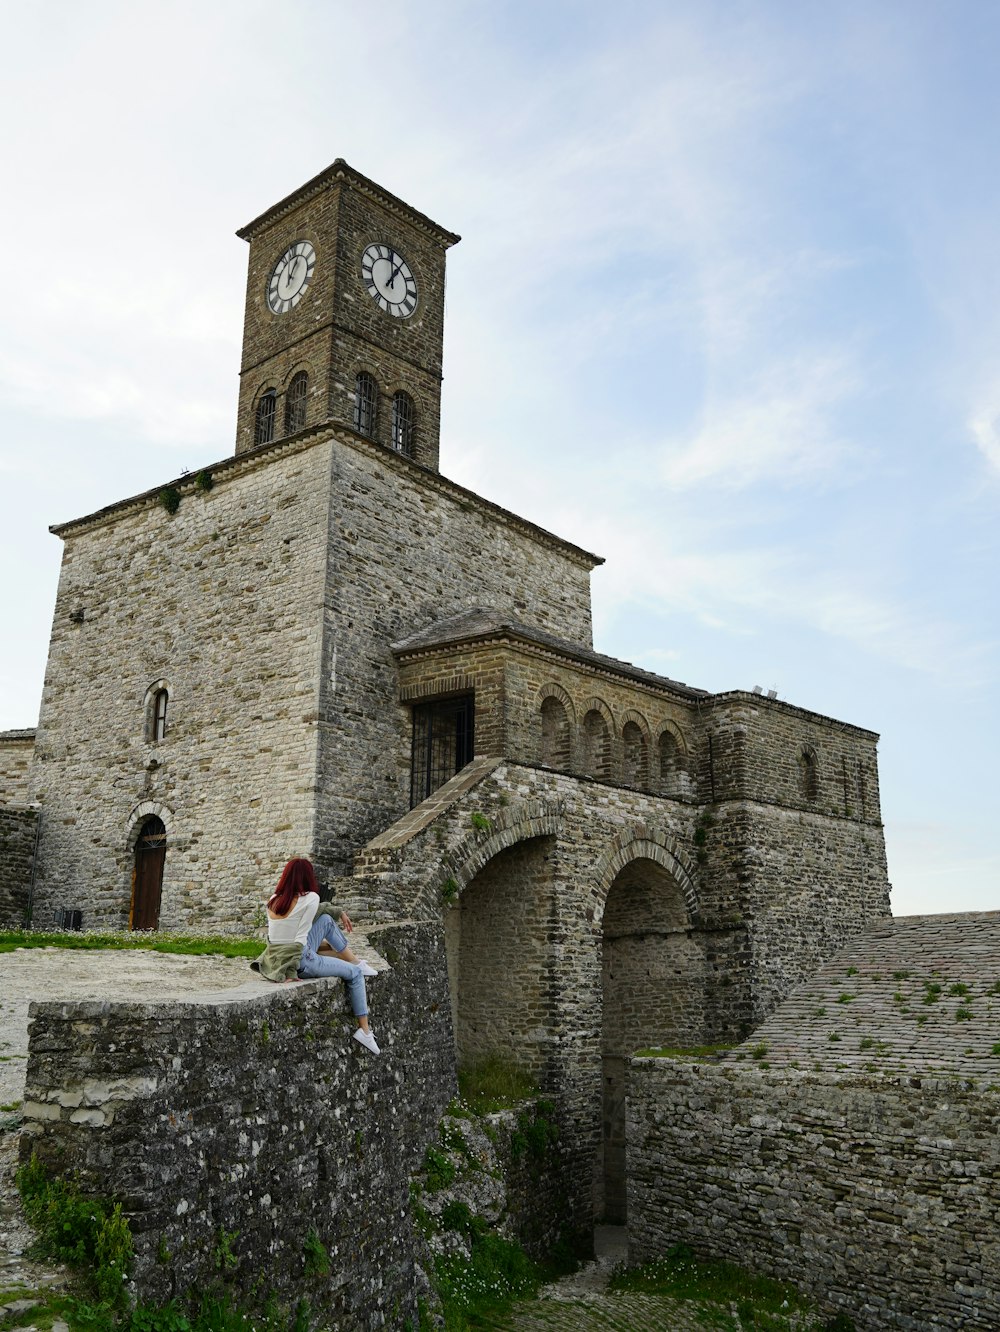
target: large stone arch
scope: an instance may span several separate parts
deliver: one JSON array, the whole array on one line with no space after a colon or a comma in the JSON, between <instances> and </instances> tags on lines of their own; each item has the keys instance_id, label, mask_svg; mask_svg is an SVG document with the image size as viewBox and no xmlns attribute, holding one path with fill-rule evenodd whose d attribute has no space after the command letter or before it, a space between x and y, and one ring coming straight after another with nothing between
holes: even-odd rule
<instances>
[{"instance_id":1,"label":"large stone arch","mask_svg":"<svg viewBox=\"0 0 1000 1332\"><path fill-rule=\"evenodd\" d=\"M628 1058L645 1046L681 1047L701 1044L705 1039L706 1003L709 969L704 932L698 928L699 903L694 874L686 853L665 833L646 827L634 827L620 834L598 860L594 881L599 907L601 974L598 1004L601 1014L601 1141L595 1164L595 1213L620 1224L626 1222L625 1074Z\"/></svg>"},{"instance_id":2,"label":"large stone arch","mask_svg":"<svg viewBox=\"0 0 1000 1332\"><path fill-rule=\"evenodd\" d=\"M551 989L550 937L555 911L555 839L561 828L564 810L562 801L523 801L496 814L489 828L471 832L450 853L446 861L451 899L443 917L456 1052L460 1065L475 1064L494 1056L519 1064L544 1085L547 1081L553 1017Z\"/></svg>"},{"instance_id":3,"label":"large stone arch","mask_svg":"<svg viewBox=\"0 0 1000 1332\"><path fill-rule=\"evenodd\" d=\"M658 829L638 824L619 833L596 861L590 879L594 902L594 917L596 926L601 927L610 888L622 871L634 860L647 859L660 865L675 879L683 894L688 914L693 925L699 923L701 908L693 860L675 838Z\"/></svg>"},{"instance_id":4,"label":"large stone arch","mask_svg":"<svg viewBox=\"0 0 1000 1332\"><path fill-rule=\"evenodd\" d=\"M147 800L139 803L133 808L126 821L125 853L128 857L132 857L143 823L151 816L159 818L164 824L168 838L172 838L174 834L173 811L166 806L156 801Z\"/></svg>"}]
</instances>

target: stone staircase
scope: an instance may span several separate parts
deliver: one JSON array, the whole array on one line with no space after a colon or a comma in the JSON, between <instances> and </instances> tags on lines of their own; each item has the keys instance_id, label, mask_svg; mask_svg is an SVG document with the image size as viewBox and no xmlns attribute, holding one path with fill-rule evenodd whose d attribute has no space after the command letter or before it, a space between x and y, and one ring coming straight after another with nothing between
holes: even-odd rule
<instances>
[{"instance_id":1,"label":"stone staircase","mask_svg":"<svg viewBox=\"0 0 1000 1332\"><path fill-rule=\"evenodd\" d=\"M742 1046L725 1056L725 1061L755 1060L772 1068L785 1066L817 1071L900 1076L915 1079L961 1079L982 1087L1000 1088L1000 912L905 917L883 920L849 942L815 975L796 989Z\"/></svg>"}]
</instances>

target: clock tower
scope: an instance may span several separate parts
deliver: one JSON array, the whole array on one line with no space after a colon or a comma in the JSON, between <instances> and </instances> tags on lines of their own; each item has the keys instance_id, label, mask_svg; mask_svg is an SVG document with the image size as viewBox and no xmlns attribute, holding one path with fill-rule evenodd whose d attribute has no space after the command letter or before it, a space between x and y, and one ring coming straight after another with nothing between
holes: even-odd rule
<instances>
[{"instance_id":1,"label":"clock tower","mask_svg":"<svg viewBox=\"0 0 1000 1332\"><path fill-rule=\"evenodd\" d=\"M238 454L328 421L405 454L430 469L438 469L446 250L460 239L337 158L331 166L236 233L250 244L236 450Z\"/></svg>"}]
</instances>

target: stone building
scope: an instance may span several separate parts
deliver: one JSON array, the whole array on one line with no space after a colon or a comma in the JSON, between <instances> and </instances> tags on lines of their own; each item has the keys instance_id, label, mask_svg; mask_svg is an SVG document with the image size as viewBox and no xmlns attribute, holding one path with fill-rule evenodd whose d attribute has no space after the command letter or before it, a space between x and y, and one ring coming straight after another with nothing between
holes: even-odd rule
<instances>
[{"instance_id":1,"label":"stone building","mask_svg":"<svg viewBox=\"0 0 1000 1332\"><path fill-rule=\"evenodd\" d=\"M200 471L52 529L65 545L37 732L0 736L6 814L18 831L21 858L0 859L8 901L45 926L80 911L84 927L249 931L287 856L309 853L340 898L372 920L437 920L445 930L455 1043L459 1060L506 1050L532 1069L575 1129L579 1192L612 1217L623 1210L623 1060L639 1046L739 1038L840 943L889 911L874 733L753 692L707 693L594 651L588 578L599 558L450 481L438 471L445 257L456 237L340 160L237 233L250 243L236 454ZM22 850L38 810L38 845L29 873Z\"/></svg>"}]
</instances>

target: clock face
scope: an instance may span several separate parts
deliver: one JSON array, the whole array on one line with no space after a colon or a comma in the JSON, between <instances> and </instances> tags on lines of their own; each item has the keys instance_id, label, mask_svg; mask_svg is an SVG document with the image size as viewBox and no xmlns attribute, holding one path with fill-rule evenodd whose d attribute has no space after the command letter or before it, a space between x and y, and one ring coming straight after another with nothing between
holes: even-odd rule
<instances>
[{"instance_id":1,"label":"clock face","mask_svg":"<svg viewBox=\"0 0 1000 1332\"><path fill-rule=\"evenodd\" d=\"M382 310L395 317L407 318L414 312L417 302L417 286L411 270L405 260L389 245L373 243L364 250L362 257L362 277L369 294Z\"/></svg>"},{"instance_id":2,"label":"clock face","mask_svg":"<svg viewBox=\"0 0 1000 1332\"><path fill-rule=\"evenodd\" d=\"M314 247L307 241L301 240L292 244L279 258L268 281L267 292L267 303L274 314L284 314L298 303L307 288L313 273L316 257Z\"/></svg>"}]
</instances>

